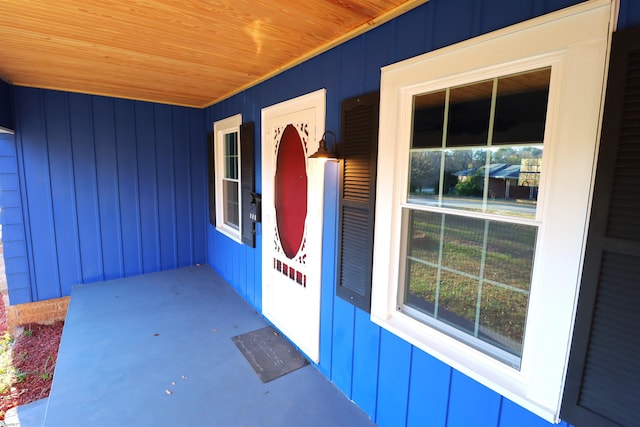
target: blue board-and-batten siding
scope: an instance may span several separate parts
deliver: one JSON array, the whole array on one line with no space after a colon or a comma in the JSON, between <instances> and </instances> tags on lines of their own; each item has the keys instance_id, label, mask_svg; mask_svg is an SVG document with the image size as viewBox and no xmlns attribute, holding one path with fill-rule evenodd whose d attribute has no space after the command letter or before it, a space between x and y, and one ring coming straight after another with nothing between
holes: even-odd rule
<instances>
[{"instance_id":1,"label":"blue board-and-batten siding","mask_svg":"<svg viewBox=\"0 0 640 427\"><path fill-rule=\"evenodd\" d=\"M424 5L376 29L203 111L148 103L27 88L11 87L0 81L0 120L12 121L17 134L0 140L0 196L10 301L14 304L65 295L72 284L139 274L208 260L256 310L261 310L261 229L259 224L256 250L229 240L207 224L205 131L217 120L241 112L244 120L256 122L256 189L260 193L260 109L323 87L327 89L326 128L338 133L340 100L379 88L380 67L573 4L578 0L431 0ZM549 424L370 322L367 314L334 296L338 166L331 163L326 172L320 370L381 426L446 426L537 427ZM620 0L619 29L640 24L640 1ZM10 91L13 96L13 112L4 108Z\"/></svg>"},{"instance_id":2,"label":"blue board-and-batten siding","mask_svg":"<svg viewBox=\"0 0 640 427\"><path fill-rule=\"evenodd\" d=\"M380 426L514 427L543 427L551 424L372 323L366 313L335 297L337 185L338 170L335 163L327 164L325 187L325 202L321 310L321 344L319 369ZM342 99L380 89L380 67L578 3L574 0L541 0L523 1L501 0L431 0L424 5L378 28L339 46L274 78L207 109L207 125L211 127L214 121L239 113L243 114L243 121L256 121L256 165L260 164L260 109L323 87L327 89L326 129L339 133L339 106ZM239 245L209 227L209 263L218 271L257 309L261 308L261 269L260 232L256 250ZM640 2L621 0L619 28L640 24ZM258 193L261 187L258 169Z\"/></svg>"},{"instance_id":3,"label":"blue board-and-batten siding","mask_svg":"<svg viewBox=\"0 0 640 427\"><path fill-rule=\"evenodd\" d=\"M15 283L7 268L11 305L69 295L72 285L170 269L207 261L206 232L207 205L206 174L206 133L203 110L32 88L13 87L16 130L14 156L18 170L22 217L29 226L24 228L24 241L27 287L15 291L23 282ZM13 250L5 246L5 257L12 258Z\"/></svg>"}]
</instances>

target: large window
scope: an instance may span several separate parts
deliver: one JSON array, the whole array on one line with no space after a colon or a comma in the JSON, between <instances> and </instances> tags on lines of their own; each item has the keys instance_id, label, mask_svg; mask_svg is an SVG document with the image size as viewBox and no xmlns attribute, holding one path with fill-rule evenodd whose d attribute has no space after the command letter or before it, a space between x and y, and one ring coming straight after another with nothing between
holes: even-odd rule
<instances>
[{"instance_id":1,"label":"large window","mask_svg":"<svg viewBox=\"0 0 640 427\"><path fill-rule=\"evenodd\" d=\"M610 2L602 0L582 4L472 40L383 68L382 77L371 320L508 398L551 421L557 421L576 304L590 198L609 36Z\"/></svg>"},{"instance_id":2,"label":"large window","mask_svg":"<svg viewBox=\"0 0 640 427\"><path fill-rule=\"evenodd\" d=\"M406 231L401 271L403 287L400 291L403 311L515 367L520 365L538 228L536 210L543 153L543 142L550 75L549 67L539 70L529 71L413 96L413 120L408 165L410 171L406 201L403 205L403 221Z\"/></svg>"},{"instance_id":3,"label":"large window","mask_svg":"<svg viewBox=\"0 0 640 427\"><path fill-rule=\"evenodd\" d=\"M241 242L241 216L240 153L240 126L242 122L242 115L236 115L226 119L214 122L214 126L216 206L216 228L223 233L237 241Z\"/></svg>"}]
</instances>

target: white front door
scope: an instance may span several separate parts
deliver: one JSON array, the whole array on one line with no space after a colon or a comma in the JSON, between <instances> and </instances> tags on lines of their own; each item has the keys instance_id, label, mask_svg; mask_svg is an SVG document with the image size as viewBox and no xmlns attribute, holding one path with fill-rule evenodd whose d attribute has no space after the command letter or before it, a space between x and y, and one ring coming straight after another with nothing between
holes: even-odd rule
<instances>
[{"instance_id":1,"label":"white front door","mask_svg":"<svg viewBox=\"0 0 640 427\"><path fill-rule=\"evenodd\" d=\"M262 257L262 313L313 361L319 362L321 267L324 185L324 164L320 161L308 161L308 156L315 152L324 130L325 120L325 89L262 109Z\"/></svg>"}]
</instances>

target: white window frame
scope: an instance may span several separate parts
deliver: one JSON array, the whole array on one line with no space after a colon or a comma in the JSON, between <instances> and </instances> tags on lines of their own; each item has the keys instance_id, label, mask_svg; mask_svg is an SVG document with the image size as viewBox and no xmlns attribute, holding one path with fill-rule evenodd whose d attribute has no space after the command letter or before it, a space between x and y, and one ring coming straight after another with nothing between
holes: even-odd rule
<instances>
[{"instance_id":1,"label":"white window frame","mask_svg":"<svg viewBox=\"0 0 640 427\"><path fill-rule=\"evenodd\" d=\"M372 321L502 395L551 422L558 422L578 293L599 136L602 101L610 41L616 9L614 0L594 0L389 66L382 68L380 122L371 316ZM550 66L552 67L544 142L543 167L535 220L539 226L521 366L518 370L408 315L401 310L401 257L405 243L402 227L402 208L407 196L413 100L414 95ZM565 186L557 183L571 183L571 192Z\"/></svg>"},{"instance_id":2,"label":"white window frame","mask_svg":"<svg viewBox=\"0 0 640 427\"><path fill-rule=\"evenodd\" d=\"M214 122L214 157L215 169L214 173L215 179L215 197L216 219L216 229L220 232L239 243L242 243L242 210L241 177L241 163L240 138L240 127L242 123L242 115L238 114L233 116ZM225 151L224 136L231 133L237 133L238 173L238 216L238 230L225 223L224 210L226 203L224 199L224 188L223 188L225 169Z\"/></svg>"}]
</instances>

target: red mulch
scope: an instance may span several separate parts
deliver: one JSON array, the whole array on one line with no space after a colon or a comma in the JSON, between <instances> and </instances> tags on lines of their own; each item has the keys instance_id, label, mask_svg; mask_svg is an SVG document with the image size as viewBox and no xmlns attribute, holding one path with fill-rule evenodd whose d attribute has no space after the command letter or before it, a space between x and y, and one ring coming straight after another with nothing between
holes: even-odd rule
<instances>
[{"instance_id":1,"label":"red mulch","mask_svg":"<svg viewBox=\"0 0 640 427\"><path fill-rule=\"evenodd\" d=\"M13 365L19 372L26 373L26 377L23 382L15 382L10 390L0 396L0 420L4 419L4 414L11 408L29 403L49 396L63 326L63 322L57 322L51 325L41 325L37 324L25 325L25 332L15 337L13 348ZM0 335L7 329L4 303L0 297Z\"/></svg>"}]
</instances>

